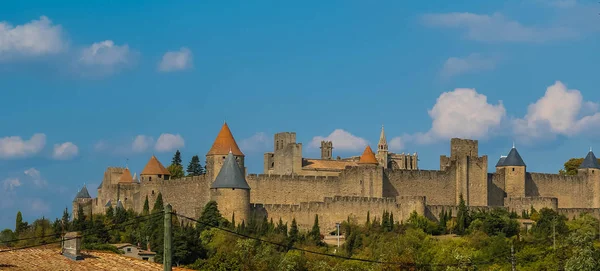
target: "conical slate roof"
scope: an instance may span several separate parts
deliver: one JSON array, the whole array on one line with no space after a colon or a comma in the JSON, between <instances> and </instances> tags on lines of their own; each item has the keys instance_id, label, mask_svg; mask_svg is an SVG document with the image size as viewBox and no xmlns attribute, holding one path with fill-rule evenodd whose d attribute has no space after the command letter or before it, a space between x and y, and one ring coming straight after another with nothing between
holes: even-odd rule
<instances>
[{"instance_id":1,"label":"conical slate roof","mask_svg":"<svg viewBox=\"0 0 600 271\"><path fill-rule=\"evenodd\" d=\"M499 167L503 166L504 162L506 158L506 156L501 156L497 163L495 167Z\"/></svg>"},{"instance_id":2,"label":"conical slate roof","mask_svg":"<svg viewBox=\"0 0 600 271\"><path fill-rule=\"evenodd\" d=\"M105 204L105 207L110 207L112 205L111 200L107 200L109 201Z\"/></svg>"},{"instance_id":3,"label":"conical slate roof","mask_svg":"<svg viewBox=\"0 0 600 271\"><path fill-rule=\"evenodd\" d=\"M503 166L526 166L526 165L515 147L513 147L505 159L503 163Z\"/></svg>"},{"instance_id":4,"label":"conical slate roof","mask_svg":"<svg viewBox=\"0 0 600 271\"><path fill-rule=\"evenodd\" d=\"M600 169L600 165L599 165L596 157L592 151L590 150L585 158L579 168L581 169L592 168L596 169Z\"/></svg>"},{"instance_id":5,"label":"conical slate roof","mask_svg":"<svg viewBox=\"0 0 600 271\"><path fill-rule=\"evenodd\" d=\"M157 158L153 155L150 159L140 175L169 175L170 177L170 172L163 166Z\"/></svg>"},{"instance_id":6,"label":"conical slate roof","mask_svg":"<svg viewBox=\"0 0 600 271\"><path fill-rule=\"evenodd\" d=\"M81 190L77 193L75 198L74 201L77 199L84 198L91 198L87 189L85 185L84 185Z\"/></svg>"},{"instance_id":7,"label":"conical slate roof","mask_svg":"<svg viewBox=\"0 0 600 271\"><path fill-rule=\"evenodd\" d=\"M212 184L211 188L226 188L251 189L245 179L244 175L236 161L236 158L234 157L232 152L229 152L225 159L222 167L214 182Z\"/></svg>"},{"instance_id":8,"label":"conical slate roof","mask_svg":"<svg viewBox=\"0 0 600 271\"><path fill-rule=\"evenodd\" d=\"M360 157L358 164L378 164L378 162L371 148L367 145L363 153Z\"/></svg>"},{"instance_id":9,"label":"conical slate roof","mask_svg":"<svg viewBox=\"0 0 600 271\"><path fill-rule=\"evenodd\" d=\"M230 152L237 156L244 156L244 155L239 148L227 124L228 123L224 123L212 146L207 155L226 155Z\"/></svg>"}]
</instances>

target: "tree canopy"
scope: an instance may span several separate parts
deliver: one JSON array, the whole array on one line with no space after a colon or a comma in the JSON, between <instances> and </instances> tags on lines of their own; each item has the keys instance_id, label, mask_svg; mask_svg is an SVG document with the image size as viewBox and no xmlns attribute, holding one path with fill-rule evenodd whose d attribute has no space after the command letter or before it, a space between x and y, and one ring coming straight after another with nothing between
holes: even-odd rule
<instances>
[{"instance_id":1,"label":"tree canopy","mask_svg":"<svg viewBox=\"0 0 600 271\"><path fill-rule=\"evenodd\" d=\"M563 167L564 168L559 170L559 174L564 175L577 175L577 170L584 160L584 158L572 158L570 159L564 163ZM599 164L600 163L600 159L598 159Z\"/></svg>"}]
</instances>

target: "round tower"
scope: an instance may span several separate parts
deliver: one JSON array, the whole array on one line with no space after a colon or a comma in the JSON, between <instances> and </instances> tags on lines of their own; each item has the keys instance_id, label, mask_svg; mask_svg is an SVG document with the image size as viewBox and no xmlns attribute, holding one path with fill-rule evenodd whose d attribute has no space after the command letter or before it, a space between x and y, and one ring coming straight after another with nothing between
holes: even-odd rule
<instances>
[{"instance_id":1,"label":"round tower","mask_svg":"<svg viewBox=\"0 0 600 271\"><path fill-rule=\"evenodd\" d=\"M587 185L593 196L589 198L588 206L595 208L600 208L600 165L596 157L591 148L588 153L582 162L577 171L578 175L583 177L587 179Z\"/></svg>"},{"instance_id":2,"label":"round tower","mask_svg":"<svg viewBox=\"0 0 600 271\"><path fill-rule=\"evenodd\" d=\"M237 162L233 152L229 152L226 157L215 180L211 186L211 199L217 202L218 208L223 217L232 222L232 217L235 217L236 225L244 221L247 225L250 214L250 188Z\"/></svg>"},{"instance_id":3,"label":"round tower","mask_svg":"<svg viewBox=\"0 0 600 271\"><path fill-rule=\"evenodd\" d=\"M497 165L497 168L500 167L504 168L505 172L505 192L507 193L507 197L513 198L524 197L526 196L526 185L525 187L526 179L526 165L517 150L513 145L511 150L504 160L501 165Z\"/></svg>"},{"instance_id":4,"label":"round tower","mask_svg":"<svg viewBox=\"0 0 600 271\"><path fill-rule=\"evenodd\" d=\"M149 181L166 180L170 180L170 173L154 155L152 156L140 174L140 181ZM130 172L127 168L127 175L123 174L119 179L119 183L130 183L134 182Z\"/></svg>"},{"instance_id":5,"label":"round tower","mask_svg":"<svg viewBox=\"0 0 600 271\"><path fill-rule=\"evenodd\" d=\"M223 165L227 155L231 152L235 161L245 177L244 155L239 148L226 122L224 123L211 148L206 155L206 172L211 180L215 180Z\"/></svg>"},{"instance_id":6,"label":"round tower","mask_svg":"<svg viewBox=\"0 0 600 271\"><path fill-rule=\"evenodd\" d=\"M92 212L92 199L86 187L86 185L84 185L81 189L76 195L72 203L72 218L74 219L78 219L79 208L81 208L82 209L86 219L91 218Z\"/></svg>"}]
</instances>

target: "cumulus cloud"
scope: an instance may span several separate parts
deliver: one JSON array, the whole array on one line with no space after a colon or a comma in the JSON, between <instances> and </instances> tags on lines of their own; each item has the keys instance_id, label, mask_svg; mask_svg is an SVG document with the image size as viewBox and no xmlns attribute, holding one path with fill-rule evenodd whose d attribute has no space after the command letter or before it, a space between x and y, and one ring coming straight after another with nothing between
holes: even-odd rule
<instances>
[{"instance_id":1,"label":"cumulus cloud","mask_svg":"<svg viewBox=\"0 0 600 271\"><path fill-rule=\"evenodd\" d=\"M132 144L132 150L135 152L143 152L147 150L153 143L153 138L145 135L137 135Z\"/></svg>"},{"instance_id":2,"label":"cumulus cloud","mask_svg":"<svg viewBox=\"0 0 600 271\"><path fill-rule=\"evenodd\" d=\"M77 61L77 67L80 73L88 75L92 74L97 75L104 75L116 72L126 67L132 66L137 61L138 52L130 49L127 44L121 45L117 45L111 40L104 40L106 41L97 42L82 50Z\"/></svg>"},{"instance_id":3,"label":"cumulus cloud","mask_svg":"<svg viewBox=\"0 0 600 271\"><path fill-rule=\"evenodd\" d=\"M46 142L46 138L45 134L38 133L33 135L29 140L25 140L18 136L12 136L0 138L0 158L15 158L24 157L39 153L44 147Z\"/></svg>"},{"instance_id":4,"label":"cumulus cloud","mask_svg":"<svg viewBox=\"0 0 600 271\"><path fill-rule=\"evenodd\" d=\"M167 72L183 70L187 69L192 67L192 63L193 59L192 53L187 47L183 47L178 51L170 51L165 53L162 58L161 62L159 63L158 70L163 72Z\"/></svg>"},{"instance_id":5,"label":"cumulus cloud","mask_svg":"<svg viewBox=\"0 0 600 271\"><path fill-rule=\"evenodd\" d=\"M405 148L404 140L400 137L394 137L389 141L388 145L391 151L392 150L397 151L401 150Z\"/></svg>"},{"instance_id":6,"label":"cumulus cloud","mask_svg":"<svg viewBox=\"0 0 600 271\"><path fill-rule=\"evenodd\" d=\"M109 148L109 144L105 141L104 140L100 140L95 143L93 147L95 151L101 152L107 150Z\"/></svg>"},{"instance_id":7,"label":"cumulus cloud","mask_svg":"<svg viewBox=\"0 0 600 271\"><path fill-rule=\"evenodd\" d=\"M482 56L482 55L477 53L473 53L466 57L451 57L446 60L441 71L441 76L446 79L452 77L457 76L463 74L472 73L482 71L487 71L495 69L497 60L494 58Z\"/></svg>"},{"instance_id":8,"label":"cumulus cloud","mask_svg":"<svg viewBox=\"0 0 600 271\"><path fill-rule=\"evenodd\" d=\"M338 150L347 151L362 151L368 143L368 140L356 136L342 129L335 129L332 133L325 137L321 136L314 136L309 145L310 147L319 148L322 141L332 141L334 148Z\"/></svg>"},{"instance_id":9,"label":"cumulus cloud","mask_svg":"<svg viewBox=\"0 0 600 271\"><path fill-rule=\"evenodd\" d=\"M491 15L483 14L477 14L465 12L461 13L457 12L452 13L430 14L426 14L421 17L425 25L433 27L459 29L465 32L464 34L466 39L482 42L514 42L537 43L558 40L572 39L580 35L573 28L559 27L546 27L526 26L516 21L507 18L498 12Z\"/></svg>"},{"instance_id":10,"label":"cumulus cloud","mask_svg":"<svg viewBox=\"0 0 600 271\"><path fill-rule=\"evenodd\" d=\"M405 135L401 137L393 138L391 142L398 143L414 142L418 144L425 144L432 143L436 141L449 139L453 137L487 139L490 134L498 129L506 115L506 111L501 101L496 105L488 103L486 96L477 92L475 89L462 88L458 88L453 91L442 93L438 98L432 109L427 111L432 119L432 127L428 132L409 135Z\"/></svg>"},{"instance_id":11,"label":"cumulus cloud","mask_svg":"<svg viewBox=\"0 0 600 271\"><path fill-rule=\"evenodd\" d=\"M534 103L528 106L527 114L522 118L513 120L513 126L515 135L523 140L548 139L556 135L573 136L581 133L585 131L592 131L600 128L600 112L598 112L598 104L584 101L580 91L575 89L568 89L566 85L557 80L553 85L547 87L545 94Z\"/></svg>"},{"instance_id":12,"label":"cumulus cloud","mask_svg":"<svg viewBox=\"0 0 600 271\"><path fill-rule=\"evenodd\" d=\"M42 178L41 174L38 170L34 168L31 168L24 171L24 174L29 177L32 182L35 186L39 188L47 186L47 182L46 180Z\"/></svg>"},{"instance_id":13,"label":"cumulus cloud","mask_svg":"<svg viewBox=\"0 0 600 271\"><path fill-rule=\"evenodd\" d=\"M175 134L164 133L159 136L155 146L155 150L159 152L165 152L174 150L183 147L185 143L183 137L182 138L179 134L173 135Z\"/></svg>"},{"instance_id":14,"label":"cumulus cloud","mask_svg":"<svg viewBox=\"0 0 600 271\"><path fill-rule=\"evenodd\" d=\"M270 145L272 148L272 139L266 135L267 134L263 132L259 132L248 138L244 139L240 141L240 147L243 153L244 152L257 152L269 150L268 149Z\"/></svg>"},{"instance_id":15,"label":"cumulus cloud","mask_svg":"<svg viewBox=\"0 0 600 271\"><path fill-rule=\"evenodd\" d=\"M64 142L66 143L59 144L55 144L54 147L53 154L53 158L59 160L65 160L70 159L78 155L79 150L77 146L71 142Z\"/></svg>"},{"instance_id":16,"label":"cumulus cloud","mask_svg":"<svg viewBox=\"0 0 600 271\"><path fill-rule=\"evenodd\" d=\"M63 33L61 25L54 25L51 20L45 16L41 16L39 20L33 20L22 25L13 26L7 22L0 22L0 59L15 56L38 56L58 53L62 51L67 47L67 43L63 39Z\"/></svg>"},{"instance_id":17,"label":"cumulus cloud","mask_svg":"<svg viewBox=\"0 0 600 271\"><path fill-rule=\"evenodd\" d=\"M17 187L21 186L21 183L19 179L15 178L10 178L3 181L3 187L5 191L12 191Z\"/></svg>"}]
</instances>

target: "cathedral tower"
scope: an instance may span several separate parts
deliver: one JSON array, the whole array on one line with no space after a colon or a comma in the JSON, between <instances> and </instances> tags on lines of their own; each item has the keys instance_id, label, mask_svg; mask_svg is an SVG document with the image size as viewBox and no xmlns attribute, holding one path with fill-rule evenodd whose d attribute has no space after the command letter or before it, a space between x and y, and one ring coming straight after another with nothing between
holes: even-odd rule
<instances>
[{"instance_id":1,"label":"cathedral tower","mask_svg":"<svg viewBox=\"0 0 600 271\"><path fill-rule=\"evenodd\" d=\"M211 200L217 201L218 209L226 220L232 221L232 217L235 217L236 225L244 221L247 225L250 214L250 188L241 169L238 164L235 157L232 152L229 152L226 157L215 180L211 186Z\"/></svg>"},{"instance_id":2,"label":"cathedral tower","mask_svg":"<svg viewBox=\"0 0 600 271\"><path fill-rule=\"evenodd\" d=\"M376 157L378 162L383 168L387 168L388 166L388 152L389 154L388 148L388 144L386 139L384 130L384 126L382 125L380 137L378 145Z\"/></svg>"},{"instance_id":3,"label":"cathedral tower","mask_svg":"<svg viewBox=\"0 0 600 271\"><path fill-rule=\"evenodd\" d=\"M222 167L227 155L231 152L240 169L245 177L244 155L239 148L226 122L224 123L211 148L206 155L206 171L211 180L215 180Z\"/></svg>"},{"instance_id":4,"label":"cathedral tower","mask_svg":"<svg viewBox=\"0 0 600 271\"><path fill-rule=\"evenodd\" d=\"M332 141L321 141L321 148L320 146L321 152L321 159L326 160L331 160L332 158L332 154L333 146Z\"/></svg>"}]
</instances>

